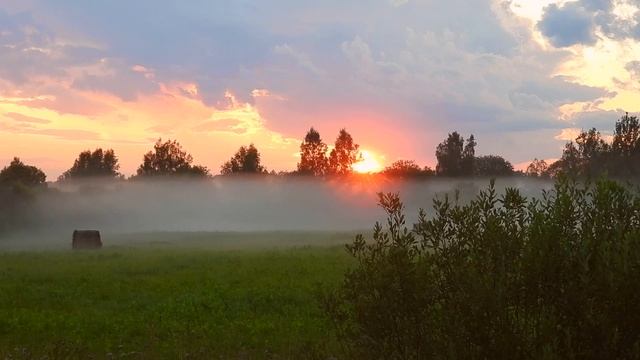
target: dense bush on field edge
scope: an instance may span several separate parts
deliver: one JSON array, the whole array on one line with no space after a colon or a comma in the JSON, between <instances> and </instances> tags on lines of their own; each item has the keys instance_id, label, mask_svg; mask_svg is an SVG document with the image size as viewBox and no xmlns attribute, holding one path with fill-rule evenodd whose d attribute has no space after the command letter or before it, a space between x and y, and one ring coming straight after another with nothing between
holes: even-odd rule
<instances>
[{"instance_id":1,"label":"dense bush on field edge","mask_svg":"<svg viewBox=\"0 0 640 360\"><path fill-rule=\"evenodd\" d=\"M422 210L418 223L410 230L406 227L402 203L397 194L380 194L380 204L388 216L386 227L376 223L373 241L368 242L360 235L347 248L358 264L346 274L341 288L322 295L322 304L335 326L346 357L373 359L461 358L510 359L636 359L640 357L640 198L636 192L614 182L604 180L584 186L561 179L541 200L528 200L515 189L507 189L503 195L498 195L492 184L472 201L464 205L448 198L433 200L434 216L428 218Z\"/></svg>"}]
</instances>

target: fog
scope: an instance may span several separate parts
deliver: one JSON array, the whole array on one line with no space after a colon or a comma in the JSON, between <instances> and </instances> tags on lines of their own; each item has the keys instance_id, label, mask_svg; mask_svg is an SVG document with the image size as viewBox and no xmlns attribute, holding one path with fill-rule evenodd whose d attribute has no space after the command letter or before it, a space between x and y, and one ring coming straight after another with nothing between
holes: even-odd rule
<instances>
[{"instance_id":1,"label":"fog","mask_svg":"<svg viewBox=\"0 0 640 360\"><path fill-rule=\"evenodd\" d=\"M22 234L14 234L12 238L37 238L41 241L60 242L67 244L74 229L98 229L104 234L125 234L151 232L293 232L306 231L341 232L368 230L377 221L384 220L384 213L377 205L377 192L398 192L405 203L408 222L412 223L417 217L418 208L424 208L431 214L432 198L459 190L463 201L489 185L489 179L429 179L421 181L391 180L373 176L346 180L333 179L328 181L282 177L248 178L218 178L208 181L157 181L149 182L135 181L80 183L63 185L50 184L51 190L37 196L33 204L35 225ZM528 196L539 196L542 189L550 189L553 183L519 177L497 179L496 187L500 192L506 187L516 187Z\"/></svg>"}]
</instances>

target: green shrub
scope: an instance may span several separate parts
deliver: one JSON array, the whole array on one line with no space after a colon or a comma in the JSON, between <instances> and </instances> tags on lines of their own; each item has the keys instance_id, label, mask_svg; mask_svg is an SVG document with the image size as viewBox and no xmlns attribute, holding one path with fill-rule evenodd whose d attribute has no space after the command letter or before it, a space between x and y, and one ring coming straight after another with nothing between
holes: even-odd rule
<instances>
[{"instance_id":1,"label":"green shrub","mask_svg":"<svg viewBox=\"0 0 640 360\"><path fill-rule=\"evenodd\" d=\"M421 209L418 223L409 230L405 224L403 205L397 194L379 194L379 203L388 215L386 228L376 223L372 242L368 242L360 235L346 248L358 264L346 274L342 286L322 297L322 305L335 326L346 356L351 358L407 359L452 358L475 359L569 359L640 358L640 198L636 192L614 182L603 180L593 185L582 185L559 179L553 191L544 193L540 200L524 198L516 189L506 189L503 195L497 195L493 183L468 204L460 204L457 199L435 199L433 205L435 215L430 217Z\"/></svg>"}]
</instances>

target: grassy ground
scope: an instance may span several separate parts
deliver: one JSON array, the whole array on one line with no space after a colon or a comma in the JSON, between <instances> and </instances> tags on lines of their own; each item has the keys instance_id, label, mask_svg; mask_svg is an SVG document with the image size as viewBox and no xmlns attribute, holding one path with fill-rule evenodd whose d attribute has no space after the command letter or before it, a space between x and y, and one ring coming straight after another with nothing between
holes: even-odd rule
<instances>
[{"instance_id":1,"label":"grassy ground","mask_svg":"<svg viewBox=\"0 0 640 360\"><path fill-rule=\"evenodd\" d=\"M327 247L314 246L227 250L200 246L170 245L164 243L131 247L115 246L88 252L54 251L0 252L0 358L9 357L19 358L48 356L52 358L120 357L135 358L238 358L289 358L312 357L316 354L330 355L336 350L330 327L318 307L315 291L320 286L336 286L350 261L343 248L335 245Z\"/></svg>"}]
</instances>

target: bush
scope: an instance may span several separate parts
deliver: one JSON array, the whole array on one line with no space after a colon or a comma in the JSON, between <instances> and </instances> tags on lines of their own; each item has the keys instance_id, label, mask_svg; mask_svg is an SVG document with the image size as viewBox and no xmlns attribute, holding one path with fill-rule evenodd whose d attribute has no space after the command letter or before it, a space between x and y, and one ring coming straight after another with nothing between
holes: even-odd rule
<instances>
[{"instance_id":1,"label":"bush","mask_svg":"<svg viewBox=\"0 0 640 360\"><path fill-rule=\"evenodd\" d=\"M372 242L366 242L361 234L346 248L358 264L345 275L343 284L335 291L323 295L322 304L335 326L346 356L351 358L380 359L468 358L501 359L565 359L640 358L640 198L637 193L619 184L604 180L585 186L559 179L553 191L545 193L540 200L524 198L516 189L508 189L499 197L493 185L465 205L446 197L434 200L435 216L428 218L421 209L418 223L410 230L406 227L402 203L397 194L379 194L379 203L388 215L386 228L376 223Z\"/></svg>"}]
</instances>

